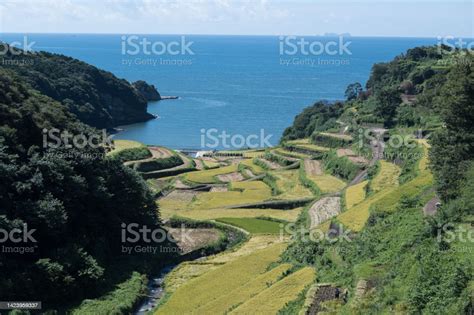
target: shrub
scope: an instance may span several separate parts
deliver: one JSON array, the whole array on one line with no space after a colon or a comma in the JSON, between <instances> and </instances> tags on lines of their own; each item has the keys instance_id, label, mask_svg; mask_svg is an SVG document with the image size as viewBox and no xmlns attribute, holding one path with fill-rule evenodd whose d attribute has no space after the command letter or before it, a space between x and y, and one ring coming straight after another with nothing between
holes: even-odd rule
<instances>
[{"instance_id":1,"label":"shrub","mask_svg":"<svg viewBox=\"0 0 474 315\"><path fill-rule=\"evenodd\" d=\"M133 148L129 148L123 149L115 153L114 152L110 154L110 158L118 159L120 162L133 161L145 159L150 158L152 155L150 151L149 151L147 147L143 146L144 147Z\"/></svg>"},{"instance_id":2,"label":"shrub","mask_svg":"<svg viewBox=\"0 0 474 315\"><path fill-rule=\"evenodd\" d=\"M280 165L284 166L288 166L294 163L294 162L289 160L282 156L276 155L270 152L266 152L268 153L265 153L264 158L268 160L279 164Z\"/></svg>"},{"instance_id":3,"label":"shrub","mask_svg":"<svg viewBox=\"0 0 474 315\"><path fill-rule=\"evenodd\" d=\"M159 159L155 159L139 162L133 163L133 168L138 171L141 172L149 172L167 169L170 168L183 164L182 160L179 156L175 155L174 155L169 157Z\"/></svg>"},{"instance_id":4,"label":"shrub","mask_svg":"<svg viewBox=\"0 0 474 315\"><path fill-rule=\"evenodd\" d=\"M275 176L274 176L267 172L263 178L262 181L270 187L272 191L272 195L278 195L282 193L282 192L278 187Z\"/></svg>"},{"instance_id":5,"label":"shrub","mask_svg":"<svg viewBox=\"0 0 474 315\"><path fill-rule=\"evenodd\" d=\"M307 177L305 168L304 167L304 163L302 163L300 164L299 175L299 179L303 185L304 186L310 190L314 195L319 197L321 195L321 191L317 185L311 180Z\"/></svg>"},{"instance_id":6,"label":"shrub","mask_svg":"<svg viewBox=\"0 0 474 315\"><path fill-rule=\"evenodd\" d=\"M320 132L313 134L311 137L312 143L320 145L326 147L336 148L343 147L347 147L351 145L352 143L352 139L348 136L344 137L336 134L334 135L326 133L318 133Z\"/></svg>"},{"instance_id":7,"label":"shrub","mask_svg":"<svg viewBox=\"0 0 474 315\"><path fill-rule=\"evenodd\" d=\"M351 162L348 158L344 156L339 158L334 150L329 152L325 153L323 158L324 166L325 170L331 174L342 178L348 180L350 180L356 176L358 172L362 170L363 166L358 165Z\"/></svg>"}]
</instances>

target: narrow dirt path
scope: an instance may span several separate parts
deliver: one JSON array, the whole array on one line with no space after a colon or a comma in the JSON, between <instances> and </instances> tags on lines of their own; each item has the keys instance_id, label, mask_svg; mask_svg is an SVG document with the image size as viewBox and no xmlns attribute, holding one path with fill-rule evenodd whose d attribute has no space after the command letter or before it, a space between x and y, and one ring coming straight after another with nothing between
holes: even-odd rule
<instances>
[{"instance_id":1,"label":"narrow dirt path","mask_svg":"<svg viewBox=\"0 0 474 315\"><path fill-rule=\"evenodd\" d=\"M373 166L379 160L383 158L384 148L384 142L380 140L383 136L383 135L387 130L388 129L378 128L372 128L371 131L375 133L377 138L377 140L372 141L371 145L372 153L372 158L369 163L369 166ZM348 186L356 185L357 184L363 181L367 175L367 169L362 171L350 182Z\"/></svg>"},{"instance_id":2,"label":"narrow dirt path","mask_svg":"<svg viewBox=\"0 0 474 315\"><path fill-rule=\"evenodd\" d=\"M316 227L320 224L338 215L341 211L341 197L324 197L313 204L309 210L309 213L311 220L310 230Z\"/></svg>"}]
</instances>

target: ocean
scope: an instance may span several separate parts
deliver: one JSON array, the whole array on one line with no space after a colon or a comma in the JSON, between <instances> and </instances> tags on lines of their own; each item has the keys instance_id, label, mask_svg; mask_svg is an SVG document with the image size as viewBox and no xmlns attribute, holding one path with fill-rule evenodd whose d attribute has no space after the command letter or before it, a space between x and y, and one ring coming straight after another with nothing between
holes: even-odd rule
<instances>
[{"instance_id":1,"label":"ocean","mask_svg":"<svg viewBox=\"0 0 474 315\"><path fill-rule=\"evenodd\" d=\"M304 108L320 100L334 101L344 99L344 92L347 85L354 82L366 83L373 63L390 61L396 56L415 46L437 44L437 39L421 38L331 37L251 36L163 35L23 34L0 34L0 40L9 43L17 41L37 51L42 50L71 56L113 73L118 77L129 81L144 80L156 86L161 95L180 97L175 100L165 100L149 103L148 111L158 117L154 120L120 127L121 131L114 138L136 140L148 144L161 145L177 149L236 149L242 146L273 145L277 144L285 128L291 125L294 118Z\"/></svg>"}]
</instances>

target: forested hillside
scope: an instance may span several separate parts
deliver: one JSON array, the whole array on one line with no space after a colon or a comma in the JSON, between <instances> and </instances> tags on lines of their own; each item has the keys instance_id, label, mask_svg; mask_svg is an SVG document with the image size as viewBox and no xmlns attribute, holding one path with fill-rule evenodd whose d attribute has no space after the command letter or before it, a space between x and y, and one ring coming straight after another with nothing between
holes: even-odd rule
<instances>
[{"instance_id":1,"label":"forested hillside","mask_svg":"<svg viewBox=\"0 0 474 315\"><path fill-rule=\"evenodd\" d=\"M7 52L0 57L3 67L13 71L33 88L43 94L48 96L62 104L81 121L96 128L111 128L116 126L140 122L153 118L151 114L147 113L147 100L145 96L127 81L116 77L112 73L104 71L86 63L70 57L44 52L27 52L10 47L6 49L6 44L0 44L0 49ZM29 62L24 65L20 64L25 60ZM152 91L159 95L153 87Z\"/></svg>"},{"instance_id":2,"label":"forested hillside","mask_svg":"<svg viewBox=\"0 0 474 315\"><path fill-rule=\"evenodd\" d=\"M74 134L90 137L98 131L78 121L69 111L68 107L34 89L16 73L5 69L0 70L0 228L10 232L15 228L23 230L25 223L33 238L17 243L12 240L2 243L0 287L0 296L5 300L40 300L49 308L59 305L64 306L80 302L84 298L95 297L114 286L114 282L130 275L133 269L127 269L126 264L134 257L120 258L120 234L122 224L132 223L145 224L151 228L160 226L160 221L153 195L143 180L136 172L125 166L119 160L106 158L104 146L66 147L63 142L58 148L45 147L43 143L43 129L55 128ZM29 248L27 252L4 253L4 248L9 246ZM134 263L137 269L141 260L137 259ZM120 275L114 274L117 270L121 270Z\"/></svg>"},{"instance_id":3,"label":"forested hillside","mask_svg":"<svg viewBox=\"0 0 474 315\"><path fill-rule=\"evenodd\" d=\"M469 52L459 50L452 53L441 53L437 47L423 47L412 49L390 62L374 65L365 89L357 82L346 89L347 100L342 104L335 104L333 109L327 109L318 103L307 109L295 119L294 125L286 130L281 143L295 143L299 137L319 138L326 132L347 132L357 139L351 147L362 154L383 145L384 159L391 162L377 163L368 169L368 183L359 194L368 196L345 206L346 210L319 229L333 231L333 238L315 242L306 241L311 232L301 232L283 255L283 261L311 265L317 270L317 283L329 283L347 292L345 303L319 304L319 308L341 313L374 314L386 313L465 314L472 312L473 276L473 239L465 236L472 232L474 209L474 58ZM387 165L399 166L400 171L391 176ZM355 190L347 188L346 201L354 198ZM383 143L374 142L376 132L383 133ZM441 202L435 208L433 200L436 193ZM396 180L379 190L390 177ZM304 215L299 218L303 226L306 220ZM420 159L421 151L430 152ZM349 239L337 237L348 234ZM294 305L303 305L302 299ZM434 176L434 182L430 178L430 171ZM376 182L376 176L384 180Z\"/></svg>"}]
</instances>

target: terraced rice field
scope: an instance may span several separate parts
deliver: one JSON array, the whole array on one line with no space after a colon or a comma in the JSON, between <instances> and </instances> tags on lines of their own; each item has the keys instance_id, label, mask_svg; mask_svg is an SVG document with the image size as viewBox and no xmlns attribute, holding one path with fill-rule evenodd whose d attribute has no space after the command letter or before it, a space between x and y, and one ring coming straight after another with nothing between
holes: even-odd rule
<instances>
[{"instance_id":1,"label":"terraced rice field","mask_svg":"<svg viewBox=\"0 0 474 315\"><path fill-rule=\"evenodd\" d=\"M246 159L242 161L239 163L246 166L250 169L252 173L256 175L264 173L265 171L263 168L257 165L253 162L253 159Z\"/></svg>"},{"instance_id":2,"label":"terraced rice field","mask_svg":"<svg viewBox=\"0 0 474 315\"><path fill-rule=\"evenodd\" d=\"M215 185L211 188L210 192L227 192L228 190L228 189L227 185Z\"/></svg>"},{"instance_id":3,"label":"terraced rice field","mask_svg":"<svg viewBox=\"0 0 474 315\"><path fill-rule=\"evenodd\" d=\"M268 169L273 170L281 169L283 167L277 163L266 159L260 158L258 158L258 160L265 164Z\"/></svg>"},{"instance_id":4,"label":"terraced rice field","mask_svg":"<svg viewBox=\"0 0 474 315\"><path fill-rule=\"evenodd\" d=\"M183 189L173 191L158 201L163 218L168 218L174 215L201 220L214 220L241 228L250 233L250 240L234 250L200 260L182 263L165 278L166 298L154 314L223 314L227 313L250 314L275 314L289 302L297 298L299 293L308 285L314 281L315 273L312 268L305 268L286 275L293 266L286 264L278 264L279 256L287 246L288 236L281 235L281 223L262 218L267 217L295 223L303 208L289 210L271 209L231 209L230 206L256 203L274 199L289 200L313 197L313 193L301 184L299 170L284 170L276 163L266 161L273 170L268 171L255 164L253 159L226 159L222 162L212 161L205 158L199 160L204 168L209 168L209 163L222 163L230 165L182 174L175 178L174 183ZM308 154L290 153L299 155L295 159L307 158L306 167L311 175L317 179L324 191L333 191L342 189L345 185L343 181L322 172L320 162L307 159ZM275 177L275 182L281 194L273 195L270 187L261 180L243 181L241 164L247 167L253 176L267 172ZM197 192L189 190L192 183L203 184L222 185L207 192ZM335 214L323 211L316 215L322 222ZM215 241L216 234L209 233L207 241ZM188 244L193 248L203 244ZM249 153L261 155L263 151ZM283 156L287 151L276 152Z\"/></svg>"},{"instance_id":5,"label":"terraced rice field","mask_svg":"<svg viewBox=\"0 0 474 315\"><path fill-rule=\"evenodd\" d=\"M428 156L428 150L430 147L430 145L428 144L426 139L421 139L416 141L423 146L423 156L420 160L418 166L418 167L420 171L424 171L428 170L428 165L429 161Z\"/></svg>"},{"instance_id":6,"label":"terraced rice field","mask_svg":"<svg viewBox=\"0 0 474 315\"><path fill-rule=\"evenodd\" d=\"M277 178L276 183L280 191L283 193L275 197L278 199L283 199L288 200L304 198L312 197L313 195L311 191L302 185L299 179L299 175L298 170L286 170L284 171L280 171L272 172L272 175Z\"/></svg>"},{"instance_id":7,"label":"terraced rice field","mask_svg":"<svg viewBox=\"0 0 474 315\"><path fill-rule=\"evenodd\" d=\"M114 140L114 148L112 151L108 152L108 156L110 154L116 153L122 150L127 149L144 147L145 145L142 143L136 141L128 140Z\"/></svg>"},{"instance_id":8,"label":"terraced rice field","mask_svg":"<svg viewBox=\"0 0 474 315\"><path fill-rule=\"evenodd\" d=\"M366 189L368 182L367 180L352 186L350 186L346 189L345 194L345 200L346 208L349 209L358 204L364 200L366 196Z\"/></svg>"},{"instance_id":9,"label":"terraced rice field","mask_svg":"<svg viewBox=\"0 0 474 315\"><path fill-rule=\"evenodd\" d=\"M281 223L279 222L262 219L256 218L220 218L216 221L225 223L239 227L247 231L252 234L278 234L283 233L283 229L281 227Z\"/></svg>"},{"instance_id":10,"label":"terraced rice field","mask_svg":"<svg viewBox=\"0 0 474 315\"><path fill-rule=\"evenodd\" d=\"M184 189L189 188L191 187L185 184L179 179L177 179L174 183L174 187L180 189Z\"/></svg>"},{"instance_id":11,"label":"terraced rice field","mask_svg":"<svg viewBox=\"0 0 474 315\"><path fill-rule=\"evenodd\" d=\"M360 231L364 226L369 216L369 210L372 204L377 211L394 211L397 204L403 195L410 197L418 196L431 187L433 182L433 177L426 167L427 162L427 150L425 150L425 155L421 159L419 163L420 170L423 166L424 168L417 177L398 187L398 179L396 179L397 184L389 188L386 188L382 191L377 192L358 204L344 212L337 217L338 221L354 231ZM398 177L399 172L391 172L393 177ZM395 178L388 178L389 181L394 182Z\"/></svg>"},{"instance_id":12,"label":"terraced rice field","mask_svg":"<svg viewBox=\"0 0 474 315\"><path fill-rule=\"evenodd\" d=\"M148 147L150 151L152 154L153 158L158 159L170 157L173 155L173 152L170 150L166 148L154 146L150 147Z\"/></svg>"},{"instance_id":13,"label":"terraced rice field","mask_svg":"<svg viewBox=\"0 0 474 315\"><path fill-rule=\"evenodd\" d=\"M308 177L318 176L323 175L322 167L321 166L321 162L316 160L305 159L304 162L304 168L306 173Z\"/></svg>"},{"instance_id":14,"label":"terraced rice field","mask_svg":"<svg viewBox=\"0 0 474 315\"><path fill-rule=\"evenodd\" d=\"M257 150L253 151L249 150L251 151L244 151L243 156L243 157L248 158L254 158L263 156L265 152L264 150Z\"/></svg>"},{"instance_id":15,"label":"terraced rice field","mask_svg":"<svg viewBox=\"0 0 474 315\"><path fill-rule=\"evenodd\" d=\"M298 294L300 294L306 286L314 282L315 278L315 272L313 268L309 267L306 267L284 278L263 291L231 311L229 314L254 314L256 309L261 314L275 314L289 302L297 298Z\"/></svg>"},{"instance_id":16,"label":"terraced rice field","mask_svg":"<svg viewBox=\"0 0 474 315\"><path fill-rule=\"evenodd\" d=\"M220 208L216 209L210 209L188 210L180 212L178 215L193 219L200 220L216 219L226 217L249 218L253 218L261 216L269 217L281 220L289 221L294 222L296 220L302 209L303 208L297 208L289 210L273 209L227 209Z\"/></svg>"},{"instance_id":17,"label":"terraced rice field","mask_svg":"<svg viewBox=\"0 0 474 315\"><path fill-rule=\"evenodd\" d=\"M314 144L296 144L295 147L298 148L305 150L312 151L316 153L326 152L330 150L330 148L325 147Z\"/></svg>"},{"instance_id":18,"label":"terraced rice field","mask_svg":"<svg viewBox=\"0 0 474 315\"><path fill-rule=\"evenodd\" d=\"M166 291L170 293L174 292L181 286L191 279L198 277L206 272L214 270L218 268L226 263L234 261L239 258L243 257L276 244L284 245L287 240L288 239L275 236L276 235L254 235L244 244L234 250L225 252L217 255L211 256L204 260L183 262L166 277L165 282Z\"/></svg>"},{"instance_id":19,"label":"terraced rice field","mask_svg":"<svg viewBox=\"0 0 474 315\"><path fill-rule=\"evenodd\" d=\"M217 242L222 235L222 233L217 229L209 228L205 228L193 229L187 228L183 235L183 230L180 228L167 228L168 232L176 242L181 251L182 254L185 254L213 243Z\"/></svg>"},{"instance_id":20,"label":"terraced rice field","mask_svg":"<svg viewBox=\"0 0 474 315\"><path fill-rule=\"evenodd\" d=\"M369 197L362 202L355 206L340 214L336 219L345 226L352 230L357 232L361 230L364 226L366 222L369 217L369 209L372 204L376 202L381 200L392 192L395 188L387 189L374 194Z\"/></svg>"},{"instance_id":21,"label":"terraced rice field","mask_svg":"<svg viewBox=\"0 0 474 315\"><path fill-rule=\"evenodd\" d=\"M334 217L338 215L341 210L341 206L340 197L324 197L314 203L308 211L311 221L310 229L312 229Z\"/></svg>"},{"instance_id":22,"label":"terraced rice field","mask_svg":"<svg viewBox=\"0 0 474 315\"><path fill-rule=\"evenodd\" d=\"M192 191L186 191L174 190L166 196L158 200L158 204L160 209L160 213L163 218L169 218L176 214L178 214L182 211L186 210L193 199L200 193Z\"/></svg>"},{"instance_id":23,"label":"terraced rice field","mask_svg":"<svg viewBox=\"0 0 474 315\"><path fill-rule=\"evenodd\" d=\"M289 155L284 151L277 149L273 149L275 150L271 150L270 153L284 160L286 160L294 163L300 160L300 158L296 156L289 156L291 155L291 151L287 151L290 155ZM297 151L296 154L298 154ZM305 156L307 156L306 154Z\"/></svg>"},{"instance_id":24,"label":"terraced rice field","mask_svg":"<svg viewBox=\"0 0 474 315\"><path fill-rule=\"evenodd\" d=\"M320 132L319 134L326 136L327 136L339 139L348 140L352 140L352 136L343 134L330 133L326 132Z\"/></svg>"},{"instance_id":25,"label":"terraced rice field","mask_svg":"<svg viewBox=\"0 0 474 315\"><path fill-rule=\"evenodd\" d=\"M202 159L202 162L205 167L206 168L211 169L216 168L220 166L220 163L216 161L206 159Z\"/></svg>"},{"instance_id":26,"label":"terraced rice field","mask_svg":"<svg viewBox=\"0 0 474 315\"><path fill-rule=\"evenodd\" d=\"M203 164L202 160L198 159L193 159L194 162L196 166L196 169L201 170L205 169L204 162Z\"/></svg>"},{"instance_id":27,"label":"terraced rice field","mask_svg":"<svg viewBox=\"0 0 474 315\"><path fill-rule=\"evenodd\" d=\"M219 175L216 176L219 181L222 182L228 183L229 182L233 182L240 181L244 180L244 179L243 175L238 172L235 172L231 173Z\"/></svg>"},{"instance_id":28,"label":"terraced rice field","mask_svg":"<svg viewBox=\"0 0 474 315\"><path fill-rule=\"evenodd\" d=\"M311 143L309 138L303 138L305 139L301 139L291 140L286 143L290 144L309 144Z\"/></svg>"},{"instance_id":29,"label":"terraced rice field","mask_svg":"<svg viewBox=\"0 0 474 315\"><path fill-rule=\"evenodd\" d=\"M433 176L428 167L429 162L428 155L428 151L429 145L426 140L417 140L423 147L423 155L420 159L418 163L418 168L420 172L417 177L406 183L400 186L393 189L381 200L374 203L375 208L379 210L386 211L394 211L397 203L403 195L409 197L413 197L421 195L423 191L425 191L433 185Z\"/></svg>"},{"instance_id":30,"label":"terraced rice field","mask_svg":"<svg viewBox=\"0 0 474 315\"><path fill-rule=\"evenodd\" d=\"M260 181L252 181L248 182L235 182L230 185L233 190L225 192L206 192L199 194L190 206L193 209L205 209L222 208L228 206L260 202L269 199L271 196L271 190L266 184Z\"/></svg>"},{"instance_id":31,"label":"terraced rice field","mask_svg":"<svg viewBox=\"0 0 474 315\"><path fill-rule=\"evenodd\" d=\"M380 168L378 173L371 182L370 185L372 191L376 192L380 191L397 186L398 186L398 178L401 172L400 168L396 165L387 161L381 160L380 163Z\"/></svg>"},{"instance_id":32,"label":"terraced rice field","mask_svg":"<svg viewBox=\"0 0 474 315\"><path fill-rule=\"evenodd\" d=\"M302 153L294 152L286 150L282 148L278 148L273 150L272 151L272 152L282 156L287 157L299 159L306 159L310 158L310 155Z\"/></svg>"},{"instance_id":33,"label":"terraced rice field","mask_svg":"<svg viewBox=\"0 0 474 315\"><path fill-rule=\"evenodd\" d=\"M346 183L340 179L334 176L327 174L322 174L324 175L313 176L309 176L307 177L311 180L318 186L322 193L333 193L337 192L341 190L345 187Z\"/></svg>"},{"instance_id":34,"label":"terraced rice field","mask_svg":"<svg viewBox=\"0 0 474 315\"><path fill-rule=\"evenodd\" d=\"M200 308L204 308L207 304L212 302L221 296L223 292L230 292L234 290L247 291L247 284L257 277L266 273L269 265L276 261L286 246L283 244L275 244L266 248L254 251L249 254L225 261L225 263L190 280L188 280L177 288L170 297L154 314L184 314L199 313ZM225 305L223 300L220 307L232 308L232 304Z\"/></svg>"},{"instance_id":35,"label":"terraced rice field","mask_svg":"<svg viewBox=\"0 0 474 315\"><path fill-rule=\"evenodd\" d=\"M197 183L213 183L217 182L216 176L219 175L237 172L237 170L238 166L234 164L228 166L214 169L191 172L186 174L185 177L188 180Z\"/></svg>"},{"instance_id":36,"label":"terraced rice field","mask_svg":"<svg viewBox=\"0 0 474 315\"><path fill-rule=\"evenodd\" d=\"M161 190L167 186L171 183L173 179L148 179L150 180L146 180L146 181L148 185L152 190L156 192Z\"/></svg>"},{"instance_id":37,"label":"terraced rice field","mask_svg":"<svg viewBox=\"0 0 474 315\"><path fill-rule=\"evenodd\" d=\"M239 305L250 299L266 289L277 281L287 271L292 267L290 264L282 264L258 276L247 284L244 291L238 288L224 294L215 300L207 304L198 310L204 314L225 314L229 309L229 305Z\"/></svg>"},{"instance_id":38,"label":"terraced rice field","mask_svg":"<svg viewBox=\"0 0 474 315\"><path fill-rule=\"evenodd\" d=\"M255 174L249 169L244 169L242 173L244 176L244 177L248 178L252 178L256 176L256 174Z\"/></svg>"}]
</instances>

